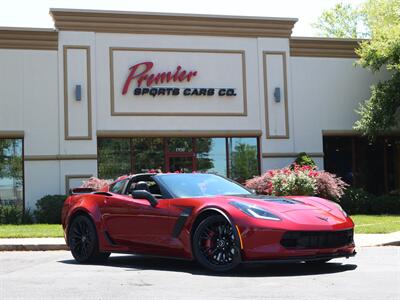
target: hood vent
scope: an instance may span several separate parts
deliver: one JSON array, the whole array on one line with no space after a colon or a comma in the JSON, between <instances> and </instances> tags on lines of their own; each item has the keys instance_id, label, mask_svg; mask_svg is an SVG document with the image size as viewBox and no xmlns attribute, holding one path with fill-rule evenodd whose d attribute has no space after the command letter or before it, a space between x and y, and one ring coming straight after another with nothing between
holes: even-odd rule
<instances>
[{"instance_id":1,"label":"hood vent","mask_svg":"<svg viewBox=\"0 0 400 300\"><path fill-rule=\"evenodd\" d=\"M277 203L282 204L305 204L302 202L297 200L280 197L264 195L257 195L254 194L250 195L240 195L240 197L245 198L255 199L260 200Z\"/></svg>"}]
</instances>

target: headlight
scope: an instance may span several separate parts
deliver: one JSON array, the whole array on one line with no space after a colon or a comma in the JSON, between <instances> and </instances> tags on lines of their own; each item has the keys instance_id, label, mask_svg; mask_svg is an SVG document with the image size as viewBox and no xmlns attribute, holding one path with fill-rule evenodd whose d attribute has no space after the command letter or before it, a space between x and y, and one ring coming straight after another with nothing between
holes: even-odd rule
<instances>
[{"instance_id":1,"label":"headlight","mask_svg":"<svg viewBox=\"0 0 400 300\"><path fill-rule=\"evenodd\" d=\"M242 211L244 213L255 218L269 220L280 221L281 219L277 216L258 206L245 203L241 202L237 202L233 201L228 203Z\"/></svg>"},{"instance_id":2,"label":"headlight","mask_svg":"<svg viewBox=\"0 0 400 300\"><path fill-rule=\"evenodd\" d=\"M342 213L345 217L348 217L347 213L343 210L343 209L338 203L331 201L333 204L334 202L334 204Z\"/></svg>"}]
</instances>

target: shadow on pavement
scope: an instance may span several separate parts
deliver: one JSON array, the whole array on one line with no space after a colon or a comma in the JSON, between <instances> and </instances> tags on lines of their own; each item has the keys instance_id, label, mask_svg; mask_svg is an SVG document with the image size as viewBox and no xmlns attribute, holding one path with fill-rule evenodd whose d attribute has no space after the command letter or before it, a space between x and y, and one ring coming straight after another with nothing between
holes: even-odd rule
<instances>
[{"instance_id":1,"label":"shadow on pavement","mask_svg":"<svg viewBox=\"0 0 400 300\"><path fill-rule=\"evenodd\" d=\"M303 263L277 264L245 264L230 272L221 274L212 272L205 269L193 261L177 260L173 259L133 255L123 255L113 254L106 263L98 264L105 267L125 268L128 271L147 270L151 270L177 272L184 272L196 275L201 275L225 277L279 277L302 276L338 273L357 269L357 265L351 264L343 264L339 262L330 262L320 265L315 265ZM66 264L78 264L74 259L69 260L58 261Z\"/></svg>"}]
</instances>

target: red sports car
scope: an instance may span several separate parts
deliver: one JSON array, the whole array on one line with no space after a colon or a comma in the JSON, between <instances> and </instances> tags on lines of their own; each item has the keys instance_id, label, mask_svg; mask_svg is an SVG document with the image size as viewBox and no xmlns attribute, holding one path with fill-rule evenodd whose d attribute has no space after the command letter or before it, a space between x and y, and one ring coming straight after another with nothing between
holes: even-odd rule
<instances>
[{"instance_id":1,"label":"red sports car","mask_svg":"<svg viewBox=\"0 0 400 300\"><path fill-rule=\"evenodd\" d=\"M322 263L334 258L355 256L355 248L353 237L354 224L338 204L321 198L304 196L276 197L257 195L235 182L217 175L196 173L198 174L143 174L128 176L116 181L102 191L78 194L73 194L65 201L62 213L62 220L66 241L75 259L81 263L103 260L109 257L111 252L134 253L181 258L190 260L194 259L208 269L221 272L231 270L242 262L277 262L292 261Z\"/></svg>"}]
</instances>

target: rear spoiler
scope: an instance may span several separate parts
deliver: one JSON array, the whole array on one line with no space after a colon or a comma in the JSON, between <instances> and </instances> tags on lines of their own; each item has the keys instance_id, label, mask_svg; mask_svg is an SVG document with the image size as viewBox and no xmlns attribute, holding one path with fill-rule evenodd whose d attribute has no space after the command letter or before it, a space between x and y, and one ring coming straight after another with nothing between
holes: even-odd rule
<instances>
[{"instance_id":1,"label":"rear spoiler","mask_svg":"<svg viewBox=\"0 0 400 300\"><path fill-rule=\"evenodd\" d=\"M69 195L85 194L95 192L96 190L92 188L74 188L69 190Z\"/></svg>"}]
</instances>

